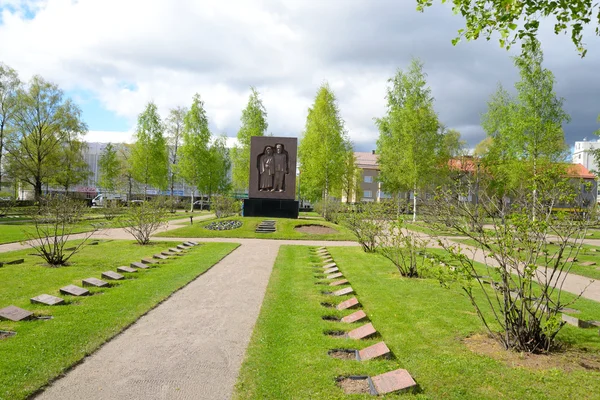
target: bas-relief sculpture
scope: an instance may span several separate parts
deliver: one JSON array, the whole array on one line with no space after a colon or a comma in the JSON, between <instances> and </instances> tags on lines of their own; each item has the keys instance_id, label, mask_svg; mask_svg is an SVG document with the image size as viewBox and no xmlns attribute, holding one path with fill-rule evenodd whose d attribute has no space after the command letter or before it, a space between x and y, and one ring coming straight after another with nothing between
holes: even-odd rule
<instances>
[{"instance_id":1,"label":"bas-relief sculpture","mask_svg":"<svg viewBox=\"0 0 600 400\"><path fill-rule=\"evenodd\" d=\"M249 191L249 198L260 199L295 200L297 139L286 137L273 137L263 136L263 137L251 137L251 157Z\"/></svg>"},{"instance_id":2,"label":"bas-relief sculpture","mask_svg":"<svg viewBox=\"0 0 600 400\"><path fill-rule=\"evenodd\" d=\"M285 179L287 174L289 174L289 166L288 155L284 148L284 144L278 143L275 146L275 153L271 146L266 146L264 151L259 157L258 167L260 176L259 183L259 191L264 192L285 192Z\"/></svg>"}]
</instances>

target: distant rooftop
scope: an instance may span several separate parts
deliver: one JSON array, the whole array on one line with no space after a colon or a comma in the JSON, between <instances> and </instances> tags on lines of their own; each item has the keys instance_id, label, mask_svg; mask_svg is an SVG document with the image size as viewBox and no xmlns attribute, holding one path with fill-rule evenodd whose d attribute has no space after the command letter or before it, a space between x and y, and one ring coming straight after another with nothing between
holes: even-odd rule
<instances>
[{"instance_id":1,"label":"distant rooftop","mask_svg":"<svg viewBox=\"0 0 600 400\"><path fill-rule=\"evenodd\" d=\"M379 157L373 152L355 152L354 155L355 155L358 167L362 169L379 169L377 157Z\"/></svg>"}]
</instances>

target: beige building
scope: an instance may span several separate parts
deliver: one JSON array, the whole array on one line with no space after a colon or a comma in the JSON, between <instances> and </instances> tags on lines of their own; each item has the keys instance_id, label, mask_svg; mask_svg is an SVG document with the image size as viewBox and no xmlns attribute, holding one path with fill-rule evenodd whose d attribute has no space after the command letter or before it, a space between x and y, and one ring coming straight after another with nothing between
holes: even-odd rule
<instances>
[{"instance_id":1,"label":"beige building","mask_svg":"<svg viewBox=\"0 0 600 400\"><path fill-rule=\"evenodd\" d=\"M354 195L350 202L378 202L382 199L389 198L392 197L382 191L381 184L378 180L379 172L379 167L377 157L374 150L371 152L356 152L354 153L356 160L357 166L361 171L360 192ZM342 202L346 202L346 198L342 198Z\"/></svg>"}]
</instances>

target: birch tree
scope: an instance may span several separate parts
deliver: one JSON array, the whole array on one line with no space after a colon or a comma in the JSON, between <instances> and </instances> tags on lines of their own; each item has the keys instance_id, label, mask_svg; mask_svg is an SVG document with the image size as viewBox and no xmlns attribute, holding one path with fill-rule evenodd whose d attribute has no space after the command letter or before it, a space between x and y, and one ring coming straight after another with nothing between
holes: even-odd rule
<instances>
[{"instance_id":1,"label":"birch tree","mask_svg":"<svg viewBox=\"0 0 600 400\"><path fill-rule=\"evenodd\" d=\"M344 126L344 122L340 115L335 96L328 84L324 84L318 89L313 106L309 108L304 132L299 144L300 169L302 176L302 186L303 196L312 201L320 199L328 200L329 196L341 193L345 166L345 159L348 152L348 136ZM323 214L327 215L327 209Z\"/></svg>"},{"instance_id":2,"label":"birch tree","mask_svg":"<svg viewBox=\"0 0 600 400\"><path fill-rule=\"evenodd\" d=\"M122 170L121 167L122 166L117 154L117 151L112 143L108 143L101 154L98 162L99 174L99 183L100 187L110 192L114 192L117 187L117 183Z\"/></svg>"},{"instance_id":3,"label":"birch tree","mask_svg":"<svg viewBox=\"0 0 600 400\"><path fill-rule=\"evenodd\" d=\"M135 135L136 140L132 149L131 162L133 177L144 186L144 195L146 196L150 185L162 190L166 189L168 178L168 157L165 139L163 133L164 128L156 106L153 102L147 104L146 109L138 117L137 127Z\"/></svg>"},{"instance_id":4,"label":"birch tree","mask_svg":"<svg viewBox=\"0 0 600 400\"><path fill-rule=\"evenodd\" d=\"M252 136L264 136L268 127L266 110L259 96L259 92L253 87L251 87L251 93L246 107L242 112L240 129L237 134L237 143L232 150L233 172L232 170L233 184L236 190L242 191L247 189L249 184L250 162L250 142Z\"/></svg>"},{"instance_id":5,"label":"birch tree","mask_svg":"<svg viewBox=\"0 0 600 400\"><path fill-rule=\"evenodd\" d=\"M211 137L211 133L209 129L208 120L204 107L204 103L201 99L199 94L195 94L190 109L185 115L182 134L182 144L179 150L180 154L179 169L181 175L185 181L195 189L202 187L202 180L207 165L207 161L209 154L209 145ZM192 190L191 203L191 208L193 211L194 194L194 190Z\"/></svg>"},{"instance_id":6,"label":"birch tree","mask_svg":"<svg viewBox=\"0 0 600 400\"><path fill-rule=\"evenodd\" d=\"M166 121L166 127L169 161L169 165L170 173L169 177L170 189L170 201L173 212L174 210L174 204L173 199L175 182L179 175L178 155L179 147L181 146L183 133L185 115L187 114L187 109L183 107L178 107L170 110L169 115Z\"/></svg>"},{"instance_id":7,"label":"birch tree","mask_svg":"<svg viewBox=\"0 0 600 400\"><path fill-rule=\"evenodd\" d=\"M406 72L398 70L395 76L389 80L386 115L375 120L379 130L379 138L377 142L377 149L380 168L380 178L386 192L398 194L403 191L413 191L413 222L417 218L417 201L420 189L424 189L435 177L436 171L443 162L441 158L444 152L444 137L436 114L433 107L433 98L430 89L427 84L422 62L414 58L409 68Z\"/></svg>"}]
</instances>

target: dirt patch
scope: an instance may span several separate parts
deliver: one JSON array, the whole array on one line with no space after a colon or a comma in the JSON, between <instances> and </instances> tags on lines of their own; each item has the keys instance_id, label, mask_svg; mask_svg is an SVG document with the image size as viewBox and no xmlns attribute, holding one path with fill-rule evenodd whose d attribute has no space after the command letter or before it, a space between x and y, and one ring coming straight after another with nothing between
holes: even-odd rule
<instances>
[{"instance_id":1,"label":"dirt patch","mask_svg":"<svg viewBox=\"0 0 600 400\"><path fill-rule=\"evenodd\" d=\"M335 306L334 304L327 302L321 302L321 304L323 307L330 308L334 308Z\"/></svg>"},{"instance_id":2,"label":"dirt patch","mask_svg":"<svg viewBox=\"0 0 600 400\"><path fill-rule=\"evenodd\" d=\"M297 231L301 233L310 234L336 234L339 232L338 231L332 228L326 226L314 224L314 225L310 224L312 225L299 225L294 228Z\"/></svg>"},{"instance_id":3,"label":"dirt patch","mask_svg":"<svg viewBox=\"0 0 600 400\"><path fill-rule=\"evenodd\" d=\"M370 393L369 383L366 377L343 377L337 379L337 385L347 394L366 394Z\"/></svg>"},{"instance_id":4,"label":"dirt patch","mask_svg":"<svg viewBox=\"0 0 600 400\"><path fill-rule=\"evenodd\" d=\"M324 332L325 335L336 337L341 337L346 335L346 333L345 331L337 330L329 330Z\"/></svg>"},{"instance_id":5,"label":"dirt patch","mask_svg":"<svg viewBox=\"0 0 600 400\"><path fill-rule=\"evenodd\" d=\"M12 337L12 336L16 335L16 332L8 331L0 331L0 340Z\"/></svg>"},{"instance_id":6,"label":"dirt patch","mask_svg":"<svg viewBox=\"0 0 600 400\"><path fill-rule=\"evenodd\" d=\"M337 359L348 360L356 360L356 352L355 350L343 349L335 349L328 351L328 355L332 357Z\"/></svg>"},{"instance_id":7,"label":"dirt patch","mask_svg":"<svg viewBox=\"0 0 600 400\"><path fill-rule=\"evenodd\" d=\"M324 320L331 321L336 321L336 322L340 321L340 318L336 316L332 315L324 315L326 316L322 316L323 321Z\"/></svg>"},{"instance_id":8,"label":"dirt patch","mask_svg":"<svg viewBox=\"0 0 600 400\"><path fill-rule=\"evenodd\" d=\"M478 354L482 354L503 362L507 365L513 367L521 367L535 370L560 369L568 372L578 370L589 370L600 371L600 355L596 353L586 352L582 350L568 349L558 352L547 354L542 354L520 353L505 350L497 340L486 335L478 334L464 339L465 345L472 351Z\"/></svg>"}]
</instances>

